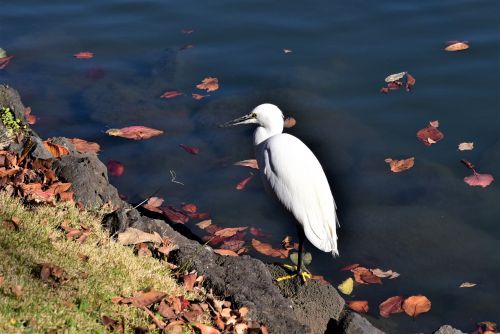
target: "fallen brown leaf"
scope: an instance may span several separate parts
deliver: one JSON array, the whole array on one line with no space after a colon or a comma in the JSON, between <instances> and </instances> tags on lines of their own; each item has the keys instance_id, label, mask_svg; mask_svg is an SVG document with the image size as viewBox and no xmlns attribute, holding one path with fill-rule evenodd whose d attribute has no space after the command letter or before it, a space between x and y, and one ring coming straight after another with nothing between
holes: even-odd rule
<instances>
[{"instance_id":1,"label":"fallen brown leaf","mask_svg":"<svg viewBox=\"0 0 500 334\"><path fill-rule=\"evenodd\" d=\"M94 53L89 51L83 51L78 53L77 53L73 55L75 58L80 59L89 59L94 57Z\"/></svg>"},{"instance_id":2,"label":"fallen brown leaf","mask_svg":"<svg viewBox=\"0 0 500 334\"><path fill-rule=\"evenodd\" d=\"M69 150L63 146L56 144L46 140L47 141L43 141L43 144L44 146L50 154L56 158L58 158L62 156L67 155L69 154Z\"/></svg>"},{"instance_id":3,"label":"fallen brown leaf","mask_svg":"<svg viewBox=\"0 0 500 334\"><path fill-rule=\"evenodd\" d=\"M477 285L476 283L467 282L463 282L465 283L460 284L459 288L469 288L473 287Z\"/></svg>"},{"instance_id":4,"label":"fallen brown leaf","mask_svg":"<svg viewBox=\"0 0 500 334\"><path fill-rule=\"evenodd\" d=\"M212 224L212 220L210 219L206 219L208 220L204 220L196 224L200 229L204 229L211 225Z\"/></svg>"},{"instance_id":5,"label":"fallen brown leaf","mask_svg":"<svg viewBox=\"0 0 500 334\"><path fill-rule=\"evenodd\" d=\"M448 44L445 48L444 50L447 51L452 52L465 50L469 48L469 45L467 41L453 41L446 43Z\"/></svg>"},{"instance_id":6,"label":"fallen brown leaf","mask_svg":"<svg viewBox=\"0 0 500 334\"><path fill-rule=\"evenodd\" d=\"M192 324L194 325L193 326L197 328L201 331L201 334L220 334L220 331L213 327L197 322Z\"/></svg>"},{"instance_id":7,"label":"fallen brown leaf","mask_svg":"<svg viewBox=\"0 0 500 334\"><path fill-rule=\"evenodd\" d=\"M109 173L111 176L118 177L124 174L125 169L124 165L120 162L115 160L109 160L106 165Z\"/></svg>"},{"instance_id":8,"label":"fallen brown leaf","mask_svg":"<svg viewBox=\"0 0 500 334\"><path fill-rule=\"evenodd\" d=\"M348 301L348 306L350 309L359 313L367 313L369 309L368 301L361 300L363 301Z\"/></svg>"},{"instance_id":9,"label":"fallen brown leaf","mask_svg":"<svg viewBox=\"0 0 500 334\"><path fill-rule=\"evenodd\" d=\"M129 245L142 243L147 242L159 243L160 244L164 242L161 237L158 233L154 232L153 234L144 232L138 229L133 228L129 227L123 232L118 234L117 242L122 245Z\"/></svg>"},{"instance_id":10,"label":"fallen brown leaf","mask_svg":"<svg viewBox=\"0 0 500 334\"><path fill-rule=\"evenodd\" d=\"M243 231L247 229L247 227L236 227L232 228L226 228L219 230L214 233L215 236L226 237L230 237L234 236L237 232Z\"/></svg>"},{"instance_id":11,"label":"fallen brown leaf","mask_svg":"<svg viewBox=\"0 0 500 334\"><path fill-rule=\"evenodd\" d=\"M442 132L437 129L439 125L439 121L434 121L429 123L427 127L422 129L417 132L417 137L424 145L429 146L443 139L444 138L444 134Z\"/></svg>"},{"instance_id":12,"label":"fallen brown leaf","mask_svg":"<svg viewBox=\"0 0 500 334\"><path fill-rule=\"evenodd\" d=\"M94 142L90 142L82 139L77 138L73 138L69 140L73 143L77 151L85 153L98 153L100 150L100 145Z\"/></svg>"},{"instance_id":13,"label":"fallen brown leaf","mask_svg":"<svg viewBox=\"0 0 500 334\"><path fill-rule=\"evenodd\" d=\"M413 167L415 158L411 156L411 158L400 160L394 160L390 158L385 158L385 162L389 164L390 166L391 171L395 173L401 172L409 169Z\"/></svg>"},{"instance_id":14,"label":"fallen brown leaf","mask_svg":"<svg viewBox=\"0 0 500 334\"><path fill-rule=\"evenodd\" d=\"M193 290L195 282L197 277L196 273L192 273L183 276L184 287L186 291L190 291Z\"/></svg>"},{"instance_id":15,"label":"fallen brown leaf","mask_svg":"<svg viewBox=\"0 0 500 334\"><path fill-rule=\"evenodd\" d=\"M388 318L391 314L404 312L403 311L402 304L404 300L405 299L401 296L394 296L389 298L383 302L379 305L379 312L382 317Z\"/></svg>"},{"instance_id":16,"label":"fallen brown leaf","mask_svg":"<svg viewBox=\"0 0 500 334\"><path fill-rule=\"evenodd\" d=\"M184 95L185 94L179 91L175 90L173 91L167 91L163 93L160 97L161 98L165 99L169 99Z\"/></svg>"},{"instance_id":17,"label":"fallen brown leaf","mask_svg":"<svg viewBox=\"0 0 500 334\"><path fill-rule=\"evenodd\" d=\"M157 136L163 134L163 131L143 126L131 126L118 129L110 129L106 131L106 135L107 134L111 136L115 136L125 138L136 140L148 139L154 136Z\"/></svg>"},{"instance_id":18,"label":"fallen brown leaf","mask_svg":"<svg viewBox=\"0 0 500 334\"><path fill-rule=\"evenodd\" d=\"M258 166L257 160L255 159L247 159L249 160L244 160L234 163L234 165L238 166L242 166L249 167L255 169L259 169Z\"/></svg>"},{"instance_id":19,"label":"fallen brown leaf","mask_svg":"<svg viewBox=\"0 0 500 334\"><path fill-rule=\"evenodd\" d=\"M428 312L431 308L431 304L430 300L426 297L422 295L419 295L415 296L411 296L405 299L402 306L405 313L412 317L415 317L423 313Z\"/></svg>"},{"instance_id":20,"label":"fallen brown leaf","mask_svg":"<svg viewBox=\"0 0 500 334\"><path fill-rule=\"evenodd\" d=\"M236 185L236 189L239 190L243 190L253 177L254 175L252 174L241 181Z\"/></svg>"},{"instance_id":21,"label":"fallen brown leaf","mask_svg":"<svg viewBox=\"0 0 500 334\"><path fill-rule=\"evenodd\" d=\"M353 269L351 269L351 272L353 272L355 281L358 283L363 284L382 284L380 277L375 276L368 268L362 267L357 267Z\"/></svg>"},{"instance_id":22,"label":"fallen brown leaf","mask_svg":"<svg viewBox=\"0 0 500 334\"><path fill-rule=\"evenodd\" d=\"M218 79L213 77L208 77L204 79L203 79L201 83L196 86L197 88L201 90L205 90L208 92L215 91L219 89Z\"/></svg>"},{"instance_id":23,"label":"fallen brown leaf","mask_svg":"<svg viewBox=\"0 0 500 334\"><path fill-rule=\"evenodd\" d=\"M178 145L185 150L187 152L191 154L195 155L199 154L200 150L200 149L196 147L190 146L183 144Z\"/></svg>"},{"instance_id":24,"label":"fallen brown leaf","mask_svg":"<svg viewBox=\"0 0 500 334\"><path fill-rule=\"evenodd\" d=\"M274 249L271 244L263 243L256 239L252 239L252 245L254 249L263 254L268 256L281 258L285 259L288 258L289 252L289 250Z\"/></svg>"},{"instance_id":25,"label":"fallen brown leaf","mask_svg":"<svg viewBox=\"0 0 500 334\"><path fill-rule=\"evenodd\" d=\"M284 121L284 128L290 128L296 125L296 121L295 118L291 117L287 117Z\"/></svg>"},{"instance_id":26,"label":"fallen brown leaf","mask_svg":"<svg viewBox=\"0 0 500 334\"><path fill-rule=\"evenodd\" d=\"M32 110L31 111L31 107L26 107L24 111L24 115L28 123L28 124L32 125L36 124L37 120L37 118L36 116L31 114Z\"/></svg>"},{"instance_id":27,"label":"fallen brown leaf","mask_svg":"<svg viewBox=\"0 0 500 334\"><path fill-rule=\"evenodd\" d=\"M192 98L196 100L201 100L205 98L211 96L209 95L204 95L193 93L192 94Z\"/></svg>"}]
</instances>

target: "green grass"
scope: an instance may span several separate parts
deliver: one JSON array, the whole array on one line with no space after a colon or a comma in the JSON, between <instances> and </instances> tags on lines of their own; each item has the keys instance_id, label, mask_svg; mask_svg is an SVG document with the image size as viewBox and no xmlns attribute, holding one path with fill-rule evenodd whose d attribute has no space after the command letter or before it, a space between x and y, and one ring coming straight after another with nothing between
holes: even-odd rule
<instances>
[{"instance_id":1,"label":"green grass","mask_svg":"<svg viewBox=\"0 0 500 334\"><path fill-rule=\"evenodd\" d=\"M46 206L26 208L16 198L12 198L0 192L0 277L3 276L3 281L0 285L0 333L44 333L52 329L59 333L106 333L105 327L100 323L103 314L117 320L124 319L126 332L133 332L133 328L137 326L148 328L151 322L142 310L124 305L118 305L111 302L112 296L131 296L133 292L147 288L152 288L174 295L186 295L183 289L176 283L167 267L156 259L135 256L131 248L119 245L112 241L100 225L101 213L81 211L69 205L58 204L54 207ZM40 279L40 264L48 262L63 268L70 279L57 287L44 282ZM90 227L93 233L82 243L67 239L64 231L58 227L65 220L69 221L71 227L79 228L81 222ZM18 231L1 222L14 217L20 218L21 226ZM18 298L11 292L11 286L21 285L23 293ZM89 257L88 261L81 260L81 254ZM81 273L86 273L88 277L84 278Z\"/></svg>"}]
</instances>

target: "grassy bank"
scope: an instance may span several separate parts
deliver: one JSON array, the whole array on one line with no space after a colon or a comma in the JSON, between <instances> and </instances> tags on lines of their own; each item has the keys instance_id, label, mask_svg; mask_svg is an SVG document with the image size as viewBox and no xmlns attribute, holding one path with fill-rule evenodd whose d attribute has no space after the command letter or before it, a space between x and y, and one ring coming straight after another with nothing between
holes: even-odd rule
<instances>
[{"instance_id":1,"label":"grassy bank","mask_svg":"<svg viewBox=\"0 0 500 334\"><path fill-rule=\"evenodd\" d=\"M53 333L106 333L102 321L103 316L122 321L125 325L125 332L133 332L134 327L151 328L151 321L143 310L111 302L113 296L131 296L134 292L148 288L165 292L170 295L187 295L182 286L177 285L168 268L162 263L150 257L135 257L131 248L119 245L110 240L106 232L100 228L100 212L81 211L70 205L59 204L55 206L25 207L16 199L0 193L0 333L15 333L22 332L43 333L53 331ZM86 237L69 238L68 229L84 231Z\"/></svg>"}]
</instances>

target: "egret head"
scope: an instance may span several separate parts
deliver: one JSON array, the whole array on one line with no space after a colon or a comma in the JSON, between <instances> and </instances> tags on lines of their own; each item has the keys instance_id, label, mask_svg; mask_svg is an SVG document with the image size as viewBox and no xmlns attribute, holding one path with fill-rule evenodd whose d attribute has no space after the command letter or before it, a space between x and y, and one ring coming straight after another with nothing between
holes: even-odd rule
<instances>
[{"instance_id":1,"label":"egret head","mask_svg":"<svg viewBox=\"0 0 500 334\"><path fill-rule=\"evenodd\" d=\"M284 117L280 109L276 106L272 104L266 103L267 104L262 104L253 109L252 112L244 116L231 121L225 123L220 126L225 127L236 125L245 124L257 124L265 128L278 127L276 126L283 128Z\"/></svg>"}]
</instances>

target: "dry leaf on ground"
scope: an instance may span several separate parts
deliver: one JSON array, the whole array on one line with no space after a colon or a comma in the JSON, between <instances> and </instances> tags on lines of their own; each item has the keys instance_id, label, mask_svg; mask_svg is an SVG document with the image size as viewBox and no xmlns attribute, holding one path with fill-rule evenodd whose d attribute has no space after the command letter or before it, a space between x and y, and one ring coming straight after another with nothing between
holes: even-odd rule
<instances>
[{"instance_id":1,"label":"dry leaf on ground","mask_svg":"<svg viewBox=\"0 0 500 334\"><path fill-rule=\"evenodd\" d=\"M69 154L69 150L65 147L51 142L46 140L47 141L43 141L43 144L46 149L50 152L50 154L56 158L58 158L62 156L67 155Z\"/></svg>"},{"instance_id":2,"label":"dry leaf on ground","mask_svg":"<svg viewBox=\"0 0 500 334\"><path fill-rule=\"evenodd\" d=\"M401 172L409 169L413 167L415 158L411 156L411 158L400 160L394 160L390 158L385 158L385 162L389 164L390 166L391 171L395 173Z\"/></svg>"},{"instance_id":3,"label":"dry leaf on ground","mask_svg":"<svg viewBox=\"0 0 500 334\"><path fill-rule=\"evenodd\" d=\"M405 313L412 317L415 317L423 313L424 313L428 312L431 308L431 304L430 300L426 297L422 295L418 295L416 296L411 296L405 299L402 306Z\"/></svg>"},{"instance_id":4,"label":"dry leaf on ground","mask_svg":"<svg viewBox=\"0 0 500 334\"><path fill-rule=\"evenodd\" d=\"M161 244L163 241L161 237L158 233L154 232L153 234L142 231L141 230L129 227L123 232L118 235L117 242L122 245L128 245L137 244L145 242L150 242L157 243Z\"/></svg>"}]
</instances>

